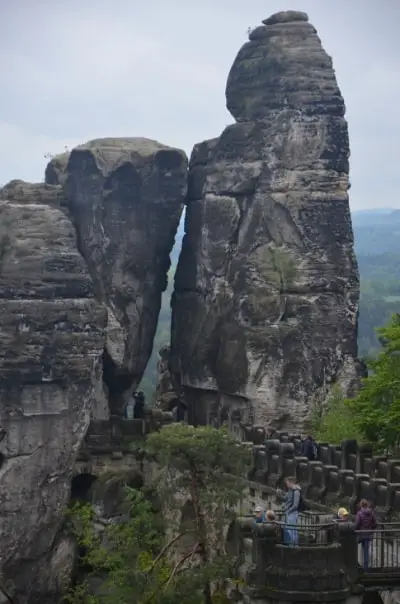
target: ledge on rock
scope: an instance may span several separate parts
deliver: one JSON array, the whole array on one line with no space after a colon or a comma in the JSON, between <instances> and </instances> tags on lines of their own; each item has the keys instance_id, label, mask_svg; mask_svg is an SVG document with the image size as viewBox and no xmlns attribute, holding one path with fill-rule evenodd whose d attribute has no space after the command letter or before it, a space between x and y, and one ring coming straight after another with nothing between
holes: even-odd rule
<instances>
[{"instance_id":1,"label":"ledge on rock","mask_svg":"<svg viewBox=\"0 0 400 604\"><path fill-rule=\"evenodd\" d=\"M261 21L266 25L274 25L279 23L302 22L308 22L308 16L305 12L289 10L285 11L278 12L274 14L268 18Z\"/></svg>"}]
</instances>

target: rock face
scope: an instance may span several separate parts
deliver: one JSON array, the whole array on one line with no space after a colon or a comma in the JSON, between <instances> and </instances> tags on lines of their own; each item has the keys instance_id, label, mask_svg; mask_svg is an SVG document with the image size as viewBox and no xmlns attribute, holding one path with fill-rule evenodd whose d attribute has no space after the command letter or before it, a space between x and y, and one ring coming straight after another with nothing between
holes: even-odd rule
<instances>
[{"instance_id":1,"label":"rock face","mask_svg":"<svg viewBox=\"0 0 400 604\"><path fill-rule=\"evenodd\" d=\"M0 308L1 330L0 369L0 578L0 592L5 583L18 602L58 602L57 594L68 581L74 561L74 545L62 529L65 507L69 499L74 464L91 418L103 419L122 412L127 399L140 380L151 352L172 247L186 192L187 160L183 152L146 139L100 139L81 146L52 160L46 170L46 184L35 184L13 181L0 190Z\"/></svg>"},{"instance_id":2,"label":"rock face","mask_svg":"<svg viewBox=\"0 0 400 604\"><path fill-rule=\"evenodd\" d=\"M170 361L170 346L166 344L160 348L158 355L157 372L158 380L155 395L155 406L160 408L164 411L171 411L179 396L180 392L177 391L173 382L169 367Z\"/></svg>"},{"instance_id":3,"label":"rock face","mask_svg":"<svg viewBox=\"0 0 400 604\"><path fill-rule=\"evenodd\" d=\"M210 421L210 416L221 415L283 428L303 428L313 406L323 404L333 383L339 383L347 391L357 378L357 327L359 284L348 199L349 145L344 103L338 87L330 58L323 49L315 30L304 13L289 12L275 14L250 33L249 40L239 51L229 74L226 90L227 106L237 122L226 128L220 137L195 145L190 162L188 197L184 240L175 281L173 304L171 366L184 385L194 421Z\"/></svg>"},{"instance_id":4,"label":"rock face","mask_svg":"<svg viewBox=\"0 0 400 604\"><path fill-rule=\"evenodd\" d=\"M75 233L71 223L57 203L61 192L58 188L15 181L2 190L0 205L0 322L1 326L0 377L0 567L4 581L11 581L10 591L20 594L22 601L42 592L57 590L62 582L66 567L72 563L70 546L67 539L58 534L63 518L64 507L69 497L70 481L77 452L88 426L93 399L96 373L104 346L105 309L95 300L91 279L84 261L77 250Z\"/></svg>"},{"instance_id":5,"label":"rock face","mask_svg":"<svg viewBox=\"0 0 400 604\"><path fill-rule=\"evenodd\" d=\"M170 255L181 214L187 186L187 158L183 151L167 147L148 139L133 138L129 139L99 139L78 147L72 151L64 174L60 170L61 178L65 178L65 192L69 211L77 230L79 250L85 259L94 284L96 297L106 305L108 313L107 335L103 363L103 376L107 389L111 414L121 414L132 392L140 382L151 353L161 302L161 296L166 286L167 273L170 266ZM57 166L47 170L47 176L53 178L57 174Z\"/></svg>"}]
</instances>

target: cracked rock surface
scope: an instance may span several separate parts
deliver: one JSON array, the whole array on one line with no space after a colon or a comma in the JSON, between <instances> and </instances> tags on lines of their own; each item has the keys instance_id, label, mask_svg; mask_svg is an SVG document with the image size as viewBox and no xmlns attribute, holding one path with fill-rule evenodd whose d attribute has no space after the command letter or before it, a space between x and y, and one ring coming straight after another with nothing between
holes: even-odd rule
<instances>
[{"instance_id":1,"label":"cracked rock surface","mask_svg":"<svg viewBox=\"0 0 400 604\"><path fill-rule=\"evenodd\" d=\"M248 42L240 49L229 74L226 89L227 106L237 122L226 128L220 137L196 145L191 156L185 234L176 277L173 304L171 359L173 373L181 377L192 411L192 421L206 421L218 414L226 417L239 411L239 418L275 427L302 429L313 405L325 400L334 382L340 383L345 391L351 390L358 376L357 347L357 324L359 284L348 199L349 177L349 144L344 102L337 84L331 60L324 50L315 30L304 13L289 11L274 15L250 33Z\"/></svg>"},{"instance_id":2,"label":"cracked rock surface","mask_svg":"<svg viewBox=\"0 0 400 604\"><path fill-rule=\"evenodd\" d=\"M139 138L96 139L72 150L64 175L58 166L63 163L61 158L57 165L47 171L48 177L57 178L57 171L65 181L64 187L69 211L77 230L79 250L85 259L94 285L96 297L106 305L108 314L107 332L104 359L104 380L108 393L110 412L120 416L132 392L139 384L151 354L161 303L161 296L167 284L166 279L170 264L170 256L183 207L187 186L187 158L183 151L165 146L153 140Z\"/></svg>"},{"instance_id":3,"label":"cracked rock surface","mask_svg":"<svg viewBox=\"0 0 400 604\"><path fill-rule=\"evenodd\" d=\"M43 591L56 590L60 577L73 561L70 548L57 533L63 520L63 511L69 497L70 481L77 452L88 426L94 393L95 375L104 346L105 309L95 299L91 279L84 261L76 247L76 236L72 224L59 206L61 193L58 187L14 181L2 190L0 196L0 316L1 334L0 367L0 567L3 576L10 584L10 591L26 602Z\"/></svg>"},{"instance_id":4,"label":"cracked rock surface","mask_svg":"<svg viewBox=\"0 0 400 604\"><path fill-rule=\"evenodd\" d=\"M68 502L75 461L91 418L104 419L123 412L125 402L139 382L151 353L161 300L170 264L169 256L182 210L187 184L187 158L183 152L146 139L123 139L94 140L53 159L46 168L46 184L33 184L13 180L0 191L0 572L17 601L46 604L58 601L60 592L68 582L75 560L75 546L62 530L65 508Z\"/></svg>"}]
</instances>

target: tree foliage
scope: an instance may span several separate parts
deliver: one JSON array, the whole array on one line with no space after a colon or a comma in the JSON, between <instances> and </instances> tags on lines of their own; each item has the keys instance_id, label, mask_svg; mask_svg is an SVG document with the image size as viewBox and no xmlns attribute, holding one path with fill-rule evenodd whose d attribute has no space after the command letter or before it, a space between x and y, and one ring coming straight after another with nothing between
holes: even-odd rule
<instances>
[{"instance_id":1,"label":"tree foliage","mask_svg":"<svg viewBox=\"0 0 400 604\"><path fill-rule=\"evenodd\" d=\"M172 570L162 546L162 532L159 520L152 510L151 504L140 492L127 488L126 494L129 511L124 521L101 526L96 520L93 508L90 504L75 504L69 513L75 535L82 553L80 564L84 579L78 581L64 599L70 604L128 604L152 602L156 604L169 604L172 591L175 585L170 579Z\"/></svg>"},{"instance_id":2,"label":"tree foliage","mask_svg":"<svg viewBox=\"0 0 400 604\"><path fill-rule=\"evenodd\" d=\"M224 531L242 494L244 473L249 459L248 450L222 430L206 427L195 428L184 424L172 424L147 438L147 452L156 463L156 486L166 514L155 513L151 504L141 492L127 488L127 514L116 522L100 524L93 507L87 504L75 505L70 512L71 523L82 552L80 568L83 574L67 596L65 601L71 604L171 604L179 601L183 604L220 604L223 599L225 579L230 576L233 560L228 559L224 546ZM194 506L193 524L181 523L181 511L185 501Z\"/></svg>"},{"instance_id":3,"label":"tree foliage","mask_svg":"<svg viewBox=\"0 0 400 604\"><path fill-rule=\"evenodd\" d=\"M321 442L337 443L338 444L347 439L361 439L361 433L354 420L352 412L348 406L342 391L339 385L334 385L328 398L325 404L316 406L313 410L312 419L312 432L317 440Z\"/></svg>"},{"instance_id":4,"label":"tree foliage","mask_svg":"<svg viewBox=\"0 0 400 604\"><path fill-rule=\"evenodd\" d=\"M400 314L395 314L387 326L378 330L382 350L375 359L369 361L368 365L369 371L368 377L363 380L363 386L357 396L346 403L358 429L362 433L366 440L376 445L380 448L391 450L398 446L400 433L399 429L400 425Z\"/></svg>"},{"instance_id":5,"label":"tree foliage","mask_svg":"<svg viewBox=\"0 0 400 604\"><path fill-rule=\"evenodd\" d=\"M158 489L166 507L171 510L180 510L186 500L185 507L193 512L189 529L193 532L192 550L198 554L195 565L205 604L212 603L212 584L231 576L231 563L225 550L225 530L234 516L236 508L241 499L245 486L245 473L250 461L249 451L224 429L217 429L207 426L195 427L181 423L167 426L149 436L147 446L160 468L157 478ZM181 525L175 527L175 532L181 530Z\"/></svg>"}]
</instances>

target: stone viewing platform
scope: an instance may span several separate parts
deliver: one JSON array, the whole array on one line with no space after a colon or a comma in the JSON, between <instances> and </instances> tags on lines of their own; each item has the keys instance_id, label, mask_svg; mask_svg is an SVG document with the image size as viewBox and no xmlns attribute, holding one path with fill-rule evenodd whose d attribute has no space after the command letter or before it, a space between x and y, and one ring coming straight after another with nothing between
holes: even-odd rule
<instances>
[{"instance_id":1,"label":"stone viewing platform","mask_svg":"<svg viewBox=\"0 0 400 604\"><path fill-rule=\"evenodd\" d=\"M228 535L228 547L231 553L237 555L241 562L239 573L245 587L238 588L241 594L237 599L244 602L338 602L359 604L371 602L371 595L375 596L374 601L382 602L381 594L387 596L387 590L400 589L400 570L398 565L400 525L387 525L375 531L371 555L371 563L368 569L362 570L358 562L359 554L358 550L357 535L350 523L338 523L310 524L299 527L299 546L291 547L284 544L282 523L255 524L253 519L244 517L238 519ZM385 598L385 602L397 602L396 598Z\"/></svg>"},{"instance_id":2,"label":"stone viewing platform","mask_svg":"<svg viewBox=\"0 0 400 604\"><path fill-rule=\"evenodd\" d=\"M348 604L370 604L372 593L374 603L397 604L397 599L389 593L400 588L400 524L397 520L400 513L400 460L373 455L369 445L347 440L340 445L319 443L320 461L311 462L301 456L301 437L283 432L276 433L274 439L267 439L264 428L243 426L237 437L253 449L253 464L248 476L247 488L241 514L249 512L257 505L278 510L277 490L282 484L285 476L295 476L302 489L309 509L300 514L297 528L300 545L291 547L284 544L285 516L276 510L276 521L257 525L252 516L242 516L227 529L227 551L240 557L240 577L247 583L236 595L240 603L259 602L342 602ZM173 421L172 414L147 408L144 419L99 421L92 421L76 464L75 475L86 474L94 480L103 474L127 472L146 479L146 465L139 451L146 435ZM332 512L343 504L355 514L357 503L363 498L369 499L375 507L379 523L374 533L370 554L370 566L366 572L359 565L361 551L351 522L334 522Z\"/></svg>"}]
</instances>

